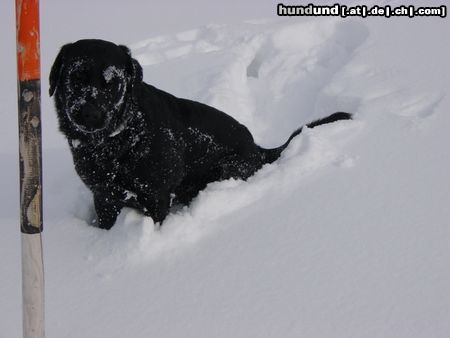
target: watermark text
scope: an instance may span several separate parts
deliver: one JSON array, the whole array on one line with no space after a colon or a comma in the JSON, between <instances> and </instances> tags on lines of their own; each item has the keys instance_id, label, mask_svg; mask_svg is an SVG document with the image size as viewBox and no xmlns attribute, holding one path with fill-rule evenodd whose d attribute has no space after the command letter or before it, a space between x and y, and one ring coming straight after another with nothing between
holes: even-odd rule
<instances>
[{"instance_id":1,"label":"watermark text","mask_svg":"<svg viewBox=\"0 0 450 338\"><path fill-rule=\"evenodd\" d=\"M350 6L338 4L335 4L331 6L308 4L309 5L287 5L280 3L277 6L277 14L280 16L339 16L343 18L356 16L366 18L364 17L381 16L388 18L393 17L407 17L411 18L418 17L432 17L432 16L444 18L447 16L447 6L443 5L435 7L421 7L410 5L404 5L393 7L389 5L383 6L376 5L372 6L360 5Z\"/></svg>"}]
</instances>

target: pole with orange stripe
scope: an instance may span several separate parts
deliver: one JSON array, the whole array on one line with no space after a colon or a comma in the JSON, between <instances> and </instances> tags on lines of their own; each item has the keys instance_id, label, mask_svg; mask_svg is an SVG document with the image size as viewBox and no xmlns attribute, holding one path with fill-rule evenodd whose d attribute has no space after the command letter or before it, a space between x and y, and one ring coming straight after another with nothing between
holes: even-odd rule
<instances>
[{"instance_id":1,"label":"pole with orange stripe","mask_svg":"<svg viewBox=\"0 0 450 338\"><path fill-rule=\"evenodd\" d=\"M18 103L20 170L20 217L22 252L23 335L24 338L44 338L44 276L41 232L43 231L42 212L42 172L41 123L40 53L39 6L39 0L16 0L17 59L18 71Z\"/></svg>"}]
</instances>

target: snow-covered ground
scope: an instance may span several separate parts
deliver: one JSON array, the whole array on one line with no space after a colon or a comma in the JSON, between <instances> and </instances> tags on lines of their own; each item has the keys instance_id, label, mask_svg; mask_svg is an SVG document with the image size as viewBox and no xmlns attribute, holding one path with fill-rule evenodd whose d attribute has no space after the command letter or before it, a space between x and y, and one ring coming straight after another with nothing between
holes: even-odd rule
<instances>
[{"instance_id":1,"label":"snow-covered ground","mask_svg":"<svg viewBox=\"0 0 450 338\"><path fill-rule=\"evenodd\" d=\"M447 42L450 29L448 18L388 19L276 18L276 2L217 2L198 0L191 2L143 2L95 1L51 1L41 4L42 25L45 210L46 337L313 337L446 338L450 336L450 144L450 47ZM160 230L155 230L153 221L127 209L110 232L88 226L86 222L93 214L91 195L75 174L68 146L58 131L52 103L47 96L47 74L60 45L84 37L97 37L128 44L143 66L145 81L179 96L199 100L223 110L248 126L259 144L268 147L278 146L300 125L338 110L355 113L355 121L346 121L307 130L295 139L277 162L266 166L246 182L232 180L210 184L191 205L170 215ZM18 177L13 3L1 3L2 80L0 84L0 187L0 258L0 338L18 337L21 331L20 240L18 221ZM178 10L171 19L167 13L177 5ZM402 4L397 1L383 1L379 4Z\"/></svg>"}]
</instances>

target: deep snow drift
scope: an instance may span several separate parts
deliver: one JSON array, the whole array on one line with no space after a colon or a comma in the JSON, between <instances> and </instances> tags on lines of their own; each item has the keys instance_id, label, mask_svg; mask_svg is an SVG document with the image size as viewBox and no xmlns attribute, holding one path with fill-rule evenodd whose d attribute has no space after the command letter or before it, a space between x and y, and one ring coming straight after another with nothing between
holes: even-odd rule
<instances>
[{"instance_id":1,"label":"deep snow drift","mask_svg":"<svg viewBox=\"0 0 450 338\"><path fill-rule=\"evenodd\" d=\"M210 184L189 207L173 212L158 231L151 220L129 209L122 212L115 227L109 233L86 225L93 213L91 196L74 172L69 150L56 129L53 107L46 96L43 100L48 122L44 128L45 204L46 325L48 337L385 337L450 337L450 292L450 247L450 194L449 77L450 48L441 41L449 26L447 19L363 20L303 19L251 20L237 24L211 24L129 43L134 55L144 67L144 80L173 94L202 101L223 110L250 128L260 146L271 147L281 145L296 127L338 110L355 112L355 121L344 121L305 131L295 139L277 162L266 166L246 182L232 180ZM18 337L20 330L20 247L17 222L17 183L15 143L6 141L1 146L2 188L0 223L4 231L1 241L0 337ZM48 55L45 64L50 64L54 55ZM1 111L3 119L11 112Z\"/></svg>"}]
</instances>

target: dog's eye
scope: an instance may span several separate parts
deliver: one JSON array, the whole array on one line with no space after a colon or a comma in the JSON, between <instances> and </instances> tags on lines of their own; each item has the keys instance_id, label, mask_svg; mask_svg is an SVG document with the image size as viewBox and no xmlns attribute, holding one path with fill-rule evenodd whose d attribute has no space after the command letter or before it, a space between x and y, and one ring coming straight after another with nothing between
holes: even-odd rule
<instances>
[{"instance_id":1,"label":"dog's eye","mask_svg":"<svg viewBox=\"0 0 450 338\"><path fill-rule=\"evenodd\" d=\"M102 80L104 88L109 89L107 90L115 91L119 85L119 81L115 78L114 78L110 80Z\"/></svg>"},{"instance_id":2,"label":"dog's eye","mask_svg":"<svg viewBox=\"0 0 450 338\"><path fill-rule=\"evenodd\" d=\"M105 87L108 87L114 84L115 81L112 79L107 79L103 78L102 80L102 84L103 83Z\"/></svg>"},{"instance_id":3,"label":"dog's eye","mask_svg":"<svg viewBox=\"0 0 450 338\"><path fill-rule=\"evenodd\" d=\"M114 65L111 65L104 69L102 73L104 87L108 89L109 90L116 91L121 89L121 85L123 81L124 77L124 70Z\"/></svg>"},{"instance_id":4,"label":"dog's eye","mask_svg":"<svg viewBox=\"0 0 450 338\"><path fill-rule=\"evenodd\" d=\"M88 83L89 82L89 78L87 74L83 72L74 72L76 73L72 73L70 77L71 82L75 85L84 85Z\"/></svg>"}]
</instances>

